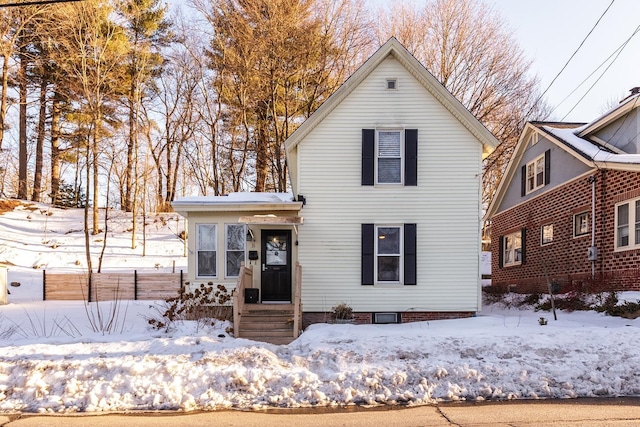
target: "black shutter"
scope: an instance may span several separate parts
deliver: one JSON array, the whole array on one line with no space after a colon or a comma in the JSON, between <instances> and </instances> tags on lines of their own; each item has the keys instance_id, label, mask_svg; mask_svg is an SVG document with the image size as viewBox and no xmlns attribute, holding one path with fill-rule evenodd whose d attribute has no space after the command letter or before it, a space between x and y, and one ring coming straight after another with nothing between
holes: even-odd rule
<instances>
[{"instance_id":1,"label":"black shutter","mask_svg":"<svg viewBox=\"0 0 640 427\"><path fill-rule=\"evenodd\" d=\"M544 171L545 175L544 179L545 181L545 185L548 185L550 182L550 153L550 149L545 151L545 169Z\"/></svg>"},{"instance_id":2,"label":"black shutter","mask_svg":"<svg viewBox=\"0 0 640 427\"><path fill-rule=\"evenodd\" d=\"M417 285L416 271L417 269L416 248L417 244L416 224L404 224L404 285Z\"/></svg>"},{"instance_id":3,"label":"black shutter","mask_svg":"<svg viewBox=\"0 0 640 427\"><path fill-rule=\"evenodd\" d=\"M418 133L418 129L405 129L405 175L404 180L405 186L417 186L417 177Z\"/></svg>"},{"instance_id":4,"label":"black shutter","mask_svg":"<svg viewBox=\"0 0 640 427\"><path fill-rule=\"evenodd\" d=\"M521 169L521 195L523 198L526 194L526 165L523 165Z\"/></svg>"},{"instance_id":5,"label":"black shutter","mask_svg":"<svg viewBox=\"0 0 640 427\"><path fill-rule=\"evenodd\" d=\"M362 185L372 186L374 184L375 154L375 129L362 129Z\"/></svg>"},{"instance_id":6,"label":"black shutter","mask_svg":"<svg viewBox=\"0 0 640 427\"><path fill-rule=\"evenodd\" d=\"M361 277L362 285L374 285L374 232L375 234L374 224L362 224L361 239L362 248L361 251Z\"/></svg>"},{"instance_id":7,"label":"black shutter","mask_svg":"<svg viewBox=\"0 0 640 427\"><path fill-rule=\"evenodd\" d=\"M526 244L526 229L522 227L521 232L521 264L525 264L526 258L526 250L525 252Z\"/></svg>"},{"instance_id":8,"label":"black shutter","mask_svg":"<svg viewBox=\"0 0 640 427\"><path fill-rule=\"evenodd\" d=\"M504 264L504 236L500 236L499 238L499 242L498 259L499 268L503 268Z\"/></svg>"}]
</instances>

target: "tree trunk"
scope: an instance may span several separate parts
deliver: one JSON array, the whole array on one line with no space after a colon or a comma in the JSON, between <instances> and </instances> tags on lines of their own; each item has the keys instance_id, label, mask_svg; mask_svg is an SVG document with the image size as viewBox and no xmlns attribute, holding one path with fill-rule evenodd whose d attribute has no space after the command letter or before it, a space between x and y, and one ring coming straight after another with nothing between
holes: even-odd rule
<instances>
[{"instance_id":1,"label":"tree trunk","mask_svg":"<svg viewBox=\"0 0 640 427\"><path fill-rule=\"evenodd\" d=\"M93 132L91 144L92 157L93 191L93 207L92 205L93 221L92 234L96 236L99 232L99 209L98 205L99 201L99 184L98 161L99 157L98 152L98 132L97 127L100 120L97 116L93 125Z\"/></svg>"},{"instance_id":2,"label":"tree trunk","mask_svg":"<svg viewBox=\"0 0 640 427\"><path fill-rule=\"evenodd\" d=\"M135 145L134 127L135 119L133 93L134 89L133 88L134 83L133 82L130 91L128 103L129 111L129 135L127 147L127 154L125 174L124 202L123 210L130 212L132 208L131 203L132 202L133 164Z\"/></svg>"},{"instance_id":3,"label":"tree trunk","mask_svg":"<svg viewBox=\"0 0 640 427\"><path fill-rule=\"evenodd\" d=\"M59 202L60 178L60 150L59 145L61 105L60 93L55 92L52 107L51 130L51 175L50 179L51 195L51 202L55 205Z\"/></svg>"},{"instance_id":4,"label":"tree trunk","mask_svg":"<svg viewBox=\"0 0 640 427\"><path fill-rule=\"evenodd\" d=\"M2 151L3 137L4 139L5 122L7 107L7 99L9 67L9 55L5 53L3 56L2 79L2 84L0 104L0 151Z\"/></svg>"},{"instance_id":5,"label":"tree trunk","mask_svg":"<svg viewBox=\"0 0 640 427\"><path fill-rule=\"evenodd\" d=\"M27 186L27 150L28 152L27 143L27 61L25 49L26 48L22 47L19 56L19 69L18 73L19 93L19 154L18 193L17 198L23 200L27 200L27 195L28 191Z\"/></svg>"},{"instance_id":6,"label":"tree trunk","mask_svg":"<svg viewBox=\"0 0 640 427\"><path fill-rule=\"evenodd\" d=\"M46 113L47 101L47 91L48 85L46 80L44 77L41 82L40 93L40 105L38 122L36 147L35 168L32 196L32 201L37 202L41 202L42 171L43 167L43 153L45 134Z\"/></svg>"}]
</instances>

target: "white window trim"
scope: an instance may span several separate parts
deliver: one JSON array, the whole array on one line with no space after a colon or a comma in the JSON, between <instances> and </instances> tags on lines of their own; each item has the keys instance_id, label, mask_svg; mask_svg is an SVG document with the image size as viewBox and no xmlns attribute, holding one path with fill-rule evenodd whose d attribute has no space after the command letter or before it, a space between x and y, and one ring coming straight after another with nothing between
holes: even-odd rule
<instances>
[{"instance_id":1,"label":"white window trim","mask_svg":"<svg viewBox=\"0 0 640 427\"><path fill-rule=\"evenodd\" d=\"M591 228L590 220L590 216L592 214L588 211L583 211L581 212L575 213L573 216L572 229L573 227L573 238L580 238L591 235L590 234ZM577 229L576 224L577 226L576 221L579 216L585 215L586 213L587 217L587 231L584 233L580 234L576 234Z\"/></svg>"},{"instance_id":2,"label":"white window trim","mask_svg":"<svg viewBox=\"0 0 640 427\"><path fill-rule=\"evenodd\" d=\"M375 185L392 186L403 186L405 178L404 176L405 162L405 140L404 142L405 134L404 129L392 128L382 128L376 129L375 136L375 171L374 169L375 177ZM381 132L398 132L400 136L400 171L399 169L400 177L400 182L379 182L378 171L378 161L380 157L378 148L379 134Z\"/></svg>"},{"instance_id":3,"label":"white window trim","mask_svg":"<svg viewBox=\"0 0 640 427\"><path fill-rule=\"evenodd\" d=\"M554 230L554 224L552 223L542 224L540 231L541 229L541 246L545 246L550 245L554 243L554 238L553 234ZM547 242L544 241L544 228L550 226L551 226L552 230L551 240Z\"/></svg>"},{"instance_id":4,"label":"white window trim","mask_svg":"<svg viewBox=\"0 0 640 427\"><path fill-rule=\"evenodd\" d=\"M196 223L196 253L195 262L196 278L217 278L219 270L218 266L219 262L218 239L218 229L219 227L217 223ZM215 275L201 275L199 269L198 263L199 257L198 255L200 251L200 237L199 228L202 226L214 226L214 238L215 246L213 250L215 253L216 264L215 267Z\"/></svg>"},{"instance_id":5,"label":"white window trim","mask_svg":"<svg viewBox=\"0 0 640 427\"><path fill-rule=\"evenodd\" d=\"M225 226L224 253L224 258L225 278L237 278L239 275L229 275L227 269L228 265L228 261L227 257L229 252L240 252L240 250L232 250L228 249L227 245L228 241L228 226L232 225L233 226L243 226L243 236L246 236L246 224L230 223L225 223L224 228ZM246 264L246 256L247 252L246 237L243 242L244 246L242 251L244 252L244 261Z\"/></svg>"},{"instance_id":6,"label":"white window trim","mask_svg":"<svg viewBox=\"0 0 640 427\"><path fill-rule=\"evenodd\" d=\"M640 218L636 218L636 211L635 206L636 202L640 201L640 197L631 199L618 203L614 206L614 252L619 252L640 249L640 242L635 242L636 228L640 223ZM628 214L629 244L625 246L618 246L619 237L618 216L618 207L627 204L629 213Z\"/></svg>"},{"instance_id":7,"label":"white window trim","mask_svg":"<svg viewBox=\"0 0 640 427\"><path fill-rule=\"evenodd\" d=\"M524 242L522 240L522 230L515 232L503 236L503 267L517 266L522 264L522 246ZM507 263L507 242L508 238L514 238L514 244L516 235L520 235L520 260L518 261L515 260L515 256L517 247L514 245L510 252L513 252L512 261Z\"/></svg>"},{"instance_id":8,"label":"white window trim","mask_svg":"<svg viewBox=\"0 0 640 427\"><path fill-rule=\"evenodd\" d=\"M525 167L526 179L526 183L525 187L526 191L525 194L529 194L538 190L544 187L546 178L545 173L545 153L537 157L531 161L527 163ZM539 161L543 162L542 163L542 184L537 185L537 176L536 167ZM529 183L529 171L531 165L533 169L533 181L531 189Z\"/></svg>"},{"instance_id":9,"label":"white window trim","mask_svg":"<svg viewBox=\"0 0 640 427\"><path fill-rule=\"evenodd\" d=\"M403 284L404 280L404 226L397 224L383 224L377 225L376 223L374 234L375 244L374 251L374 283L377 285L390 285L394 286ZM397 256L395 254L378 254L378 228L399 228L399 245L400 253L396 254L399 258L399 281L380 281L378 278L378 256Z\"/></svg>"}]
</instances>

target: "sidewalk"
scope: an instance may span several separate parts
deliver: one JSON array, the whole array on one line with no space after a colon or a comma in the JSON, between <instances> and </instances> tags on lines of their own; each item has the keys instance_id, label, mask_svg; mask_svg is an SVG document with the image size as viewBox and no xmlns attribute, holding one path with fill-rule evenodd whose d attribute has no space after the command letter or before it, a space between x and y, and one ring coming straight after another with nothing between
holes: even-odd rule
<instances>
[{"instance_id":1,"label":"sidewalk","mask_svg":"<svg viewBox=\"0 0 640 427\"><path fill-rule=\"evenodd\" d=\"M49 427L86 426L104 427L119 426L147 427L154 426L198 427L202 426L273 427L300 426L317 427L338 426L361 427L386 426L393 427L440 427L449 426L472 427L546 427L603 426L628 427L640 425L640 399L628 398L613 399L589 399L546 401L524 401L481 403L448 403L436 406L424 406L412 408L368 408L288 410L261 412L227 411L196 413L159 412L153 413L49 415L21 414L0 416L0 425L12 427L45 426Z\"/></svg>"}]
</instances>

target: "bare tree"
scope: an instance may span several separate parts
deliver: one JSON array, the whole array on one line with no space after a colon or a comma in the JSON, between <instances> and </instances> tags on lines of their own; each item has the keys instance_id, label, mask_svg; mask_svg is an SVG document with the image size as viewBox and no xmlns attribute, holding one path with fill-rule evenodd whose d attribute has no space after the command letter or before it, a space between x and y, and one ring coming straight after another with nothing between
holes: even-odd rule
<instances>
[{"instance_id":1,"label":"bare tree","mask_svg":"<svg viewBox=\"0 0 640 427\"><path fill-rule=\"evenodd\" d=\"M483 202L489 203L526 120L541 115L546 108L539 98L538 79L529 74L531 60L527 59L503 20L493 9L481 0L432 0L422 7L403 1L393 2L388 9L378 14L377 37L380 44L394 35L465 107L497 137L501 144L485 163Z\"/></svg>"}]
</instances>

